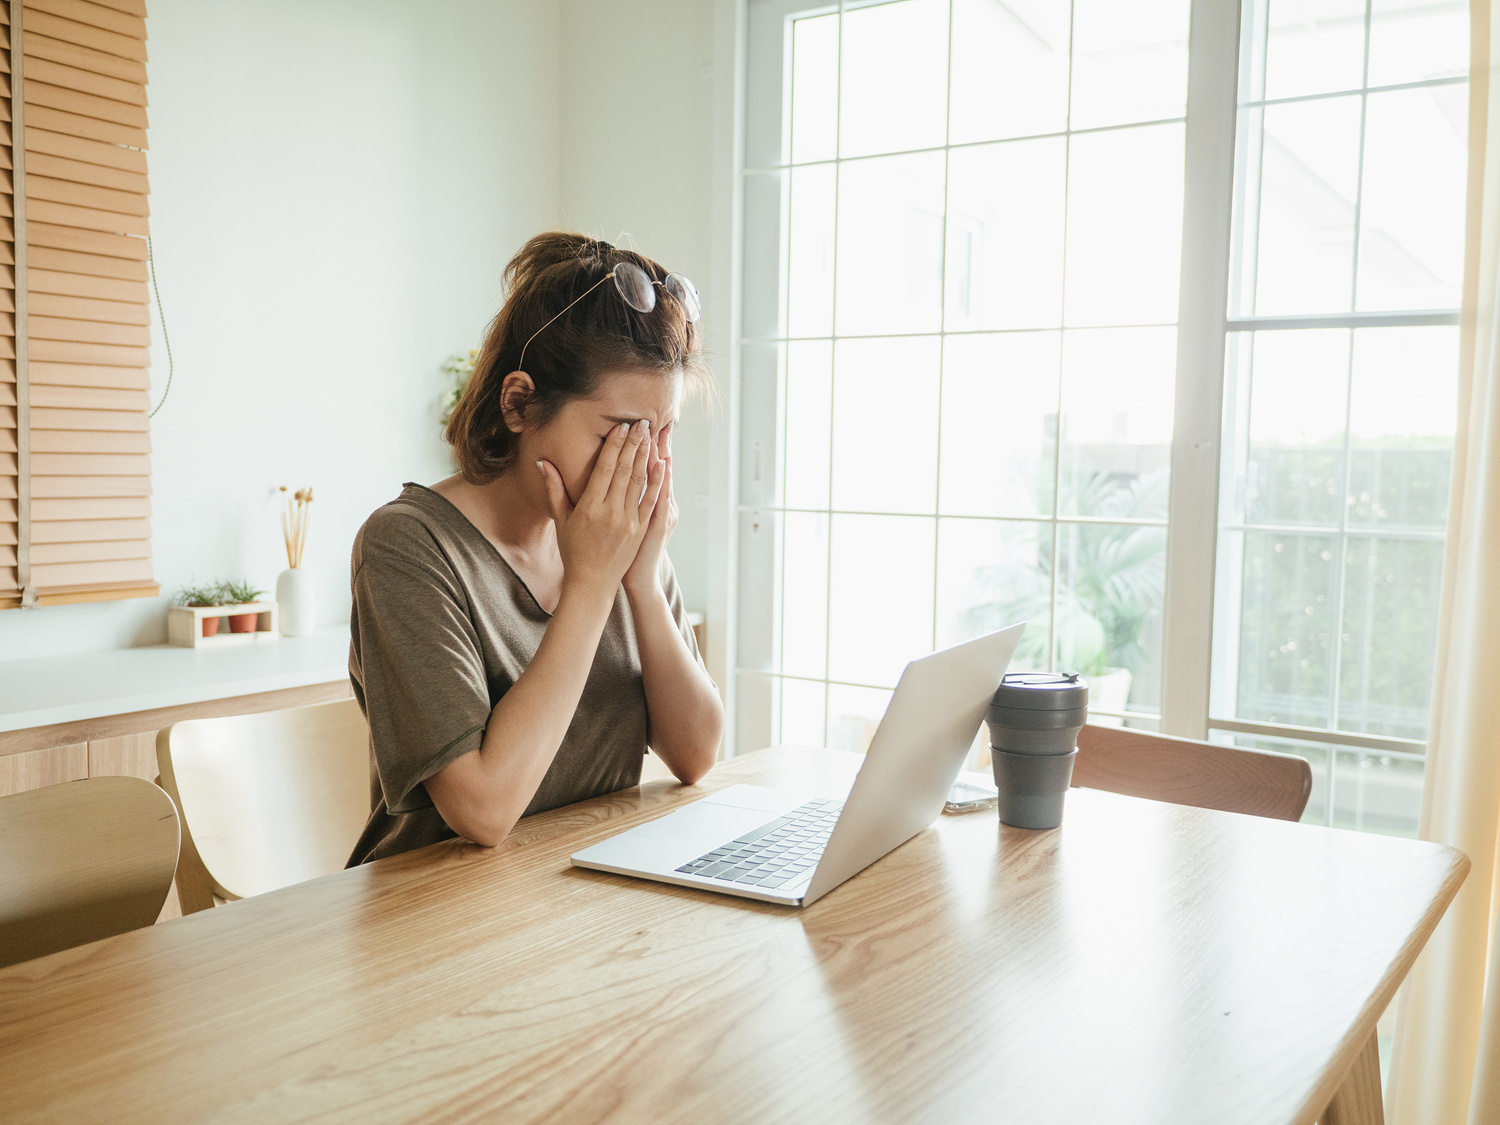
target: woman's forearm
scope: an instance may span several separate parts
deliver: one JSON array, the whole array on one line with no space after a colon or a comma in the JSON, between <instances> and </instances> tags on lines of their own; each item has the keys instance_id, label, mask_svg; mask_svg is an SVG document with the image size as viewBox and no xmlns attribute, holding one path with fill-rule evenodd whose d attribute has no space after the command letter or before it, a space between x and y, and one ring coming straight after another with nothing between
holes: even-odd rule
<instances>
[{"instance_id":1,"label":"woman's forearm","mask_svg":"<svg viewBox=\"0 0 1500 1125\"><path fill-rule=\"evenodd\" d=\"M566 587L532 661L494 707L479 750L459 758L426 781L428 792L446 822L455 832L485 846L498 846L533 799L572 721L587 680L613 601L597 590Z\"/></svg>"},{"instance_id":2,"label":"woman's forearm","mask_svg":"<svg viewBox=\"0 0 1500 1125\"><path fill-rule=\"evenodd\" d=\"M691 654L661 587L654 585L640 592L626 587L636 631L649 718L649 745L684 784L694 784L715 762L723 730L724 712L716 687Z\"/></svg>"}]
</instances>

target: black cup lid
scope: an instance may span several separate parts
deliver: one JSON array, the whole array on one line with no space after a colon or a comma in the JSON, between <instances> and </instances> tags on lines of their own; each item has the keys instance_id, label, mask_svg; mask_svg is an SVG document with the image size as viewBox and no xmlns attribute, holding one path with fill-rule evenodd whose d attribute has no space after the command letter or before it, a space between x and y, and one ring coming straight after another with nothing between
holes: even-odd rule
<instances>
[{"instance_id":1,"label":"black cup lid","mask_svg":"<svg viewBox=\"0 0 1500 1125\"><path fill-rule=\"evenodd\" d=\"M993 698L993 706L1012 707L1027 710L1067 710L1087 707L1088 698L1088 682L1078 673L1019 672L1005 674Z\"/></svg>"}]
</instances>

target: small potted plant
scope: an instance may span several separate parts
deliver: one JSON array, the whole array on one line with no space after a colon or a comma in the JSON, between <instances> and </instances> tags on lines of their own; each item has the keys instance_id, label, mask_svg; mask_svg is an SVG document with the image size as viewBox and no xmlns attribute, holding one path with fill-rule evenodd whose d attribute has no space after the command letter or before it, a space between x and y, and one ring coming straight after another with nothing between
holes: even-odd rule
<instances>
[{"instance_id":1,"label":"small potted plant","mask_svg":"<svg viewBox=\"0 0 1500 1125\"><path fill-rule=\"evenodd\" d=\"M449 384L443 399L442 422L447 423L463 394L473 374L478 356L478 349L471 349L464 355L453 355L443 362L441 369L448 377Z\"/></svg>"},{"instance_id":2,"label":"small potted plant","mask_svg":"<svg viewBox=\"0 0 1500 1125\"><path fill-rule=\"evenodd\" d=\"M191 607L214 607L224 604L219 584L198 584L194 583L181 588L174 597L174 604ZM216 616L205 616L202 620L202 636L211 637L216 635L222 618Z\"/></svg>"},{"instance_id":3,"label":"small potted plant","mask_svg":"<svg viewBox=\"0 0 1500 1125\"><path fill-rule=\"evenodd\" d=\"M255 587L245 580L223 582L220 586L222 604L231 605L241 605L255 602L265 591ZM229 624L231 633L247 633L256 631L257 626L258 612L229 615Z\"/></svg>"}]
</instances>

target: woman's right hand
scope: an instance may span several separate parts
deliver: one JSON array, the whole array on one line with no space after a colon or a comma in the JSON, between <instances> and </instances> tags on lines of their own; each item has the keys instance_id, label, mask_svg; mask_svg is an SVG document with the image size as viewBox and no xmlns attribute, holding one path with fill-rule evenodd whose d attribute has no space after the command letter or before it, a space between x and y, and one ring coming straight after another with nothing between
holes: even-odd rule
<instances>
[{"instance_id":1,"label":"woman's right hand","mask_svg":"<svg viewBox=\"0 0 1500 1125\"><path fill-rule=\"evenodd\" d=\"M537 463L544 476L564 570L563 586L589 590L612 599L623 577L637 554L650 522L665 475L661 461L651 462L650 424L643 419L632 426L621 422L606 439L585 490L575 506L570 500L557 468L546 460Z\"/></svg>"}]
</instances>

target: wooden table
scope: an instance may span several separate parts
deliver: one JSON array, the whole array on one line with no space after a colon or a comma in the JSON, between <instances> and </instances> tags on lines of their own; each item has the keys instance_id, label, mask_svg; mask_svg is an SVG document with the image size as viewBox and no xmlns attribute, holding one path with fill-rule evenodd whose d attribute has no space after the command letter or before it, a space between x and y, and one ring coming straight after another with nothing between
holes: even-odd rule
<instances>
[{"instance_id":1,"label":"wooden table","mask_svg":"<svg viewBox=\"0 0 1500 1125\"><path fill-rule=\"evenodd\" d=\"M838 795L861 761L851 754L780 748L721 764L696 790L660 782L530 818L496 851L451 842L0 971L0 1112L8 1122L335 1121L919 1122L1312 1123L1370 1041L1377 1019L1467 871L1466 858L1440 846L1172 806L1087 790L1072 792L1063 829L1037 833L999 827L992 811L947 818L804 911L570 868L568 853L723 785L749 780Z\"/></svg>"}]
</instances>

